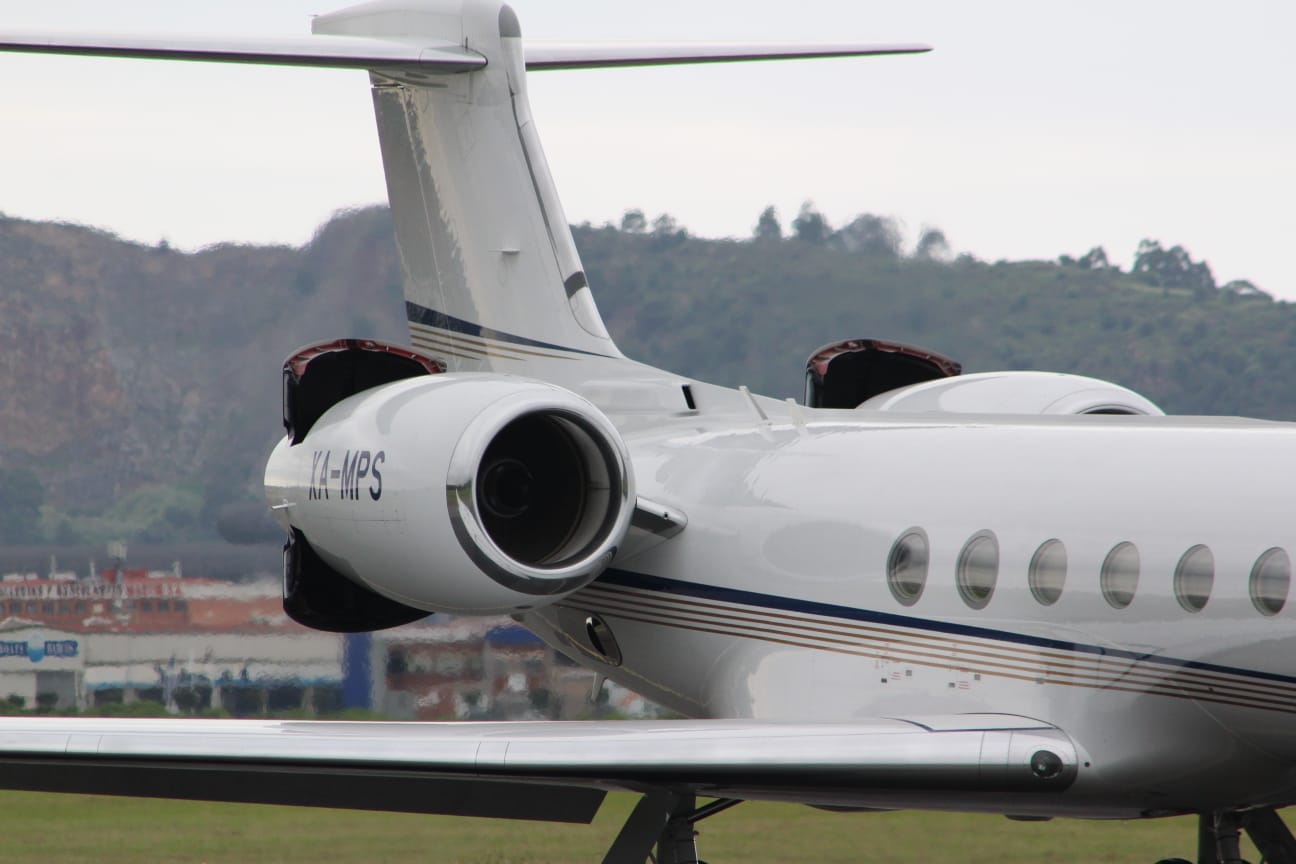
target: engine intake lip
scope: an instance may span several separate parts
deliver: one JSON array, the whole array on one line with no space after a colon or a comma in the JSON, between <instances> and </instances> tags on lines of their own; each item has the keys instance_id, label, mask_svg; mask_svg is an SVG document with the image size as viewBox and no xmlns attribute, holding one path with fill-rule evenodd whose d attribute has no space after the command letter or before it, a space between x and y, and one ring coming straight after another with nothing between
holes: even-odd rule
<instances>
[{"instance_id":1,"label":"engine intake lip","mask_svg":"<svg viewBox=\"0 0 1296 864\"><path fill-rule=\"evenodd\" d=\"M509 394L483 409L462 434L450 458L446 478L447 508L454 534L471 561L500 586L525 594L540 597L571 592L592 581L609 565L629 527L634 510L634 486L628 450L615 427L596 407L572 393L555 388ZM483 488L496 478L482 479L491 467L482 465L495 442L518 423L540 424L567 444L569 458L580 460L582 491L574 520L561 529L562 536L554 536L550 550L537 552L522 542L493 535L492 526L499 532L501 520L516 517L515 508L492 507L487 499L493 492ZM513 457L505 454L498 463L513 461Z\"/></svg>"}]
</instances>

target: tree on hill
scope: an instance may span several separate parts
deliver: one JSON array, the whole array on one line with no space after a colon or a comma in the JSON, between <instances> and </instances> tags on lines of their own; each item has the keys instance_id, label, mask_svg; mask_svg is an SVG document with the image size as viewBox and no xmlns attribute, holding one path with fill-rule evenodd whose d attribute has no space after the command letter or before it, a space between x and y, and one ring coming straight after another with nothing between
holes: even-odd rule
<instances>
[{"instance_id":1,"label":"tree on hill","mask_svg":"<svg viewBox=\"0 0 1296 864\"><path fill-rule=\"evenodd\" d=\"M915 248L914 257L923 260L947 260L951 252L951 248L943 231L938 228L928 227L923 230Z\"/></svg>"},{"instance_id":2,"label":"tree on hill","mask_svg":"<svg viewBox=\"0 0 1296 864\"><path fill-rule=\"evenodd\" d=\"M687 234L686 230L682 229L678 224L674 217L667 213L663 213L653 220L652 227L652 234L659 236L683 236Z\"/></svg>"},{"instance_id":3,"label":"tree on hill","mask_svg":"<svg viewBox=\"0 0 1296 864\"><path fill-rule=\"evenodd\" d=\"M1175 246L1165 250L1157 240L1144 239L1139 244L1131 274L1141 282L1167 289L1188 289L1199 299L1210 296L1216 292L1215 280L1206 261L1193 262L1189 253L1181 246Z\"/></svg>"},{"instance_id":4,"label":"tree on hill","mask_svg":"<svg viewBox=\"0 0 1296 864\"><path fill-rule=\"evenodd\" d=\"M1112 271L1119 272L1119 267L1111 263L1104 247L1098 246L1092 248L1078 259L1068 255L1059 256L1058 261L1062 266L1075 267L1082 269L1098 271Z\"/></svg>"},{"instance_id":5,"label":"tree on hill","mask_svg":"<svg viewBox=\"0 0 1296 864\"><path fill-rule=\"evenodd\" d=\"M776 210L772 205L765 208L761 213L753 232L753 239L759 242L768 242L782 240L783 234Z\"/></svg>"},{"instance_id":6,"label":"tree on hill","mask_svg":"<svg viewBox=\"0 0 1296 864\"><path fill-rule=\"evenodd\" d=\"M1076 262L1079 267L1083 269L1096 270L1106 270L1117 269L1111 263L1103 246L1097 246L1092 248Z\"/></svg>"},{"instance_id":7,"label":"tree on hill","mask_svg":"<svg viewBox=\"0 0 1296 864\"><path fill-rule=\"evenodd\" d=\"M1248 280L1240 279L1230 281L1220 288L1221 294L1241 298L1255 298L1272 301L1273 297L1267 292L1259 288Z\"/></svg>"},{"instance_id":8,"label":"tree on hill","mask_svg":"<svg viewBox=\"0 0 1296 864\"><path fill-rule=\"evenodd\" d=\"M868 214L860 214L845 226L834 234L834 239L846 250L860 254L894 258L899 256L902 239L899 228L894 219Z\"/></svg>"},{"instance_id":9,"label":"tree on hill","mask_svg":"<svg viewBox=\"0 0 1296 864\"><path fill-rule=\"evenodd\" d=\"M643 233L647 227L647 222L643 211L638 209L626 210L623 216L620 225L620 231L628 233Z\"/></svg>"},{"instance_id":10,"label":"tree on hill","mask_svg":"<svg viewBox=\"0 0 1296 864\"><path fill-rule=\"evenodd\" d=\"M807 200L802 204L798 214L792 221L793 236L798 240L816 246L825 245L832 236L832 230L823 214L816 209L811 201Z\"/></svg>"}]
</instances>

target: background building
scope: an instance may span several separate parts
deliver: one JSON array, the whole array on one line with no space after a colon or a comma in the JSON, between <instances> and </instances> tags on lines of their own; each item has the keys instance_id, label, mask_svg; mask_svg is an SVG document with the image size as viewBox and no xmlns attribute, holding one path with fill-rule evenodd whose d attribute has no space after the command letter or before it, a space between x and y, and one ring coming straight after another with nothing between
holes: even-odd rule
<instances>
[{"instance_id":1,"label":"background building","mask_svg":"<svg viewBox=\"0 0 1296 864\"><path fill-rule=\"evenodd\" d=\"M65 573L11 573L0 576L0 707L51 710L107 710L111 705L150 702L177 714L219 710L239 717L300 711L311 716L358 708L394 719L531 719L655 713L655 707L622 688L601 682L510 620L432 616L414 624L374 634L341 635L310 630L291 621L282 610L278 581L235 583L183 576L179 564L167 571L109 568L86 580Z\"/></svg>"}]
</instances>

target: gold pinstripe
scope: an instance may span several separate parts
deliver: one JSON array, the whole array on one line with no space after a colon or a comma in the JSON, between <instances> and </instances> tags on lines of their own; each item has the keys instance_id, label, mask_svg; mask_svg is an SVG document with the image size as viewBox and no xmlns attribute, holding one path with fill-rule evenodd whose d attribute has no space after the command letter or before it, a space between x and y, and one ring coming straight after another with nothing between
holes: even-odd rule
<instances>
[{"instance_id":1,"label":"gold pinstripe","mask_svg":"<svg viewBox=\"0 0 1296 864\"><path fill-rule=\"evenodd\" d=\"M898 632L918 647L943 650L962 650L969 654L1000 659L1016 659L1013 655L1047 659L1046 665L1064 669L1073 668L1088 668L1095 664L1076 664L1074 653L1049 648L1020 646L1009 643L991 643L948 636L931 636L923 633L854 622L826 621L821 618L802 614L776 612L764 609L745 607L748 611L733 620L762 619L776 625L785 622L798 628L838 634L874 634L889 642L895 640ZM594 584L585 590L622 592L640 599L644 603L664 603L724 613L737 611L735 607L707 601L621 587L614 589L602 584ZM1187 670L1202 683L1229 686L1261 696L1273 696L1275 686L1282 688L1285 694L1296 697L1296 686L1274 682L1270 685L1237 680L1224 674L1205 670ZM1146 666L1133 660L1108 656L1103 658L1110 664L1123 663L1127 673L1141 674L1159 681L1172 676L1155 672L1138 673Z\"/></svg>"},{"instance_id":2,"label":"gold pinstripe","mask_svg":"<svg viewBox=\"0 0 1296 864\"><path fill-rule=\"evenodd\" d=\"M526 347L505 346L496 341L490 341L416 323L410 321L409 326L412 339L438 340L453 349L470 351L515 360L524 360L529 358L558 359L570 360L575 358L563 353L552 352Z\"/></svg>"},{"instance_id":3,"label":"gold pinstripe","mask_svg":"<svg viewBox=\"0 0 1296 864\"><path fill-rule=\"evenodd\" d=\"M739 636L787 646L817 649L911 665L980 674L1007 679L1133 693L1147 693L1206 702L1296 713L1296 694L1291 686L1273 682L1279 691L1204 670L1168 669L1163 675L1136 661L1095 656L1092 663L1079 663L1056 650L993 645L947 637L935 637L871 625L825 621L815 617L732 606L595 583L569 599L592 611L635 621L712 634ZM1104 674L1102 666L1117 661L1123 666Z\"/></svg>"}]
</instances>

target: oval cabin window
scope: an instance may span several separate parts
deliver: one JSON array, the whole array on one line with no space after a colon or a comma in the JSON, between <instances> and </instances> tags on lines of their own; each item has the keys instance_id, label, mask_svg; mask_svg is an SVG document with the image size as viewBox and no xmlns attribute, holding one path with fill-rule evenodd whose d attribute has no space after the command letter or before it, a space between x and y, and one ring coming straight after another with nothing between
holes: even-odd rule
<instances>
[{"instance_id":1,"label":"oval cabin window","mask_svg":"<svg viewBox=\"0 0 1296 864\"><path fill-rule=\"evenodd\" d=\"M927 536L921 529L913 528L905 532L893 545L888 556L887 565L887 576L888 586L897 601L906 606L914 605L920 597L924 589L927 576L929 557Z\"/></svg>"},{"instance_id":2,"label":"oval cabin window","mask_svg":"<svg viewBox=\"0 0 1296 864\"><path fill-rule=\"evenodd\" d=\"M1139 578L1140 560L1137 548L1131 542L1121 542L1110 551L1103 562L1101 573L1101 591L1108 604L1117 609L1123 609L1129 606L1135 595Z\"/></svg>"},{"instance_id":3,"label":"oval cabin window","mask_svg":"<svg viewBox=\"0 0 1296 864\"><path fill-rule=\"evenodd\" d=\"M1034 554L1030 563L1028 575L1029 587L1034 598L1042 605L1052 605L1059 599L1063 589L1067 572L1067 554L1065 545L1059 540L1051 539L1044 542Z\"/></svg>"},{"instance_id":4,"label":"oval cabin window","mask_svg":"<svg viewBox=\"0 0 1296 864\"><path fill-rule=\"evenodd\" d=\"M1291 576L1291 563L1288 555L1283 549L1275 547L1268 550L1261 555L1251 570L1249 582L1249 590L1252 602L1256 609L1265 616L1277 615L1284 607L1289 591Z\"/></svg>"},{"instance_id":5,"label":"oval cabin window","mask_svg":"<svg viewBox=\"0 0 1296 864\"><path fill-rule=\"evenodd\" d=\"M973 609L982 609L989 603L995 588L999 563L999 550L996 536L991 531L981 531L971 537L960 552L957 568L957 586L960 594L966 604Z\"/></svg>"},{"instance_id":6,"label":"oval cabin window","mask_svg":"<svg viewBox=\"0 0 1296 864\"><path fill-rule=\"evenodd\" d=\"M1178 562L1174 575L1174 590L1176 598L1182 607L1189 612L1200 612L1206 605L1212 592L1214 573L1214 558L1209 548L1203 545L1197 545L1188 550Z\"/></svg>"}]
</instances>

